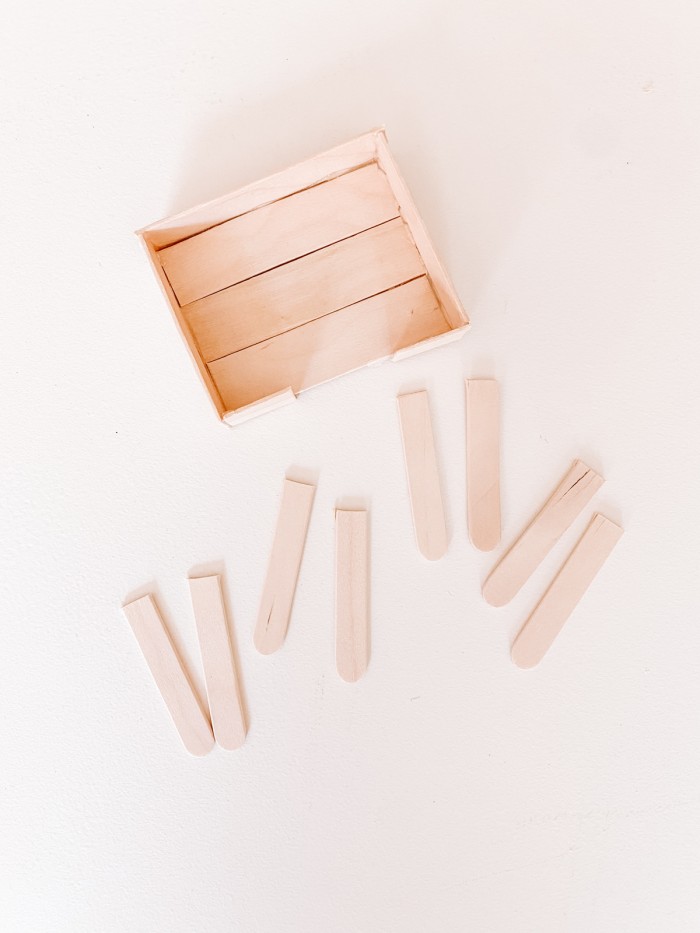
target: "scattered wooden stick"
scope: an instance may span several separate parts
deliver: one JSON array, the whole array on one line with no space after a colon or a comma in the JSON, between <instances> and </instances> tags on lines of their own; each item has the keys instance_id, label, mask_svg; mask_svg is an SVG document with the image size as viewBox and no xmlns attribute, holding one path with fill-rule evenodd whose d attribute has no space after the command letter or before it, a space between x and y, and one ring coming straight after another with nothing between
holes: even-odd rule
<instances>
[{"instance_id":1,"label":"scattered wooden stick","mask_svg":"<svg viewBox=\"0 0 700 933\"><path fill-rule=\"evenodd\" d=\"M181 658L176 651L153 597L146 595L125 605L123 611L132 629L176 727L187 750L194 755L201 756L210 751L214 743L214 738L209 720L196 694Z\"/></svg>"},{"instance_id":2,"label":"scattered wooden stick","mask_svg":"<svg viewBox=\"0 0 700 933\"><path fill-rule=\"evenodd\" d=\"M214 736L219 746L229 750L236 750L245 742L247 729L241 702L238 678L235 666L220 579L218 575L188 579L201 652Z\"/></svg>"},{"instance_id":3,"label":"scattered wooden stick","mask_svg":"<svg viewBox=\"0 0 700 933\"><path fill-rule=\"evenodd\" d=\"M281 506L254 635L254 645L261 654L272 654L283 644L288 628L316 486L285 479Z\"/></svg>"},{"instance_id":4,"label":"scattered wooden stick","mask_svg":"<svg viewBox=\"0 0 700 933\"><path fill-rule=\"evenodd\" d=\"M492 606L503 606L513 598L551 549L556 542L588 503L604 481L602 477L580 460L576 460L554 492L526 529L494 567L483 585L482 592L485 599Z\"/></svg>"},{"instance_id":5,"label":"scattered wooden stick","mask_svg":"<svg viewBox=\"0 0 700 933\"><path fill-rule=\"evenodd\" d=\"M493 379L465 379L467 416L467 484L468 526L470 539L475 547L483 551L493 550L499 543L501 534L500 483L500 441L499 384Z\"/></svg>"},{"instance_id":6,"label":"scattered wooden stick","mask_svg":"<svg viewBox=\"0 0 700 933\"><path fill-rule=\"evenodd\" d=\"M336 509L336 665L340 677L347 682L356 682L367 670L369 656L369 561L368 515L366 510L346 510Z\"/></svg>"},{"instance_id":7,"label":"scattered wooden stick","mask_svg":"<svg viewBox=\"0 0 700 933\"><path fill-rule=\"evenodd\" d=\"M448 544L440 482L427 391L420 391L398 396L398 406L414 528L418 548L428 560L438 560L445 554Z\"/></svg>"},{"instance_id":8,"label":"scattered wooden stick","mask_svg":"<svg viewBox=\"0 0 700 933\"><path fill-rule=\"evenodd\" d=\"M514 642L511 653L514 663L521 668L531 668L539 662L550 647L623 533L622 528L601 514L595 514L587 529L557 574L542 598L521 629Z\"/></svg>"}]
</instances>

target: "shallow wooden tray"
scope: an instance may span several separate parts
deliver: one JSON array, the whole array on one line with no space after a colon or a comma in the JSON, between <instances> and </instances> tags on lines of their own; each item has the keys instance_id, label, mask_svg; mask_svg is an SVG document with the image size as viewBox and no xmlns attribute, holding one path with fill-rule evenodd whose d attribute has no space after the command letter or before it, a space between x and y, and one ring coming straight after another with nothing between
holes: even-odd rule
<instances>
[{"instance_id":1,"label":"shallow wooden tray","mask_svg":"<svg viewBox=\"0 0 700 933\"><path fill-rule=\"evenodd\" d=\"M231 425L295 400L298 393L383 358L398 359L462 337L470 321L435 253L413 201L389 151L384 130L378 129L226 196L161 221L138 232L197 369L220 418Z\"/></svg>"}]
</instances>

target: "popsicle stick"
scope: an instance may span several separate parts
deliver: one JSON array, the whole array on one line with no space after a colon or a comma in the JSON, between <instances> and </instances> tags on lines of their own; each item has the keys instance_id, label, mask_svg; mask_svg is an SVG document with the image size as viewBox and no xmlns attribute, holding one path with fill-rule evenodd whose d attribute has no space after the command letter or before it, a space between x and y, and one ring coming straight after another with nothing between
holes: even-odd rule
<instances>
[{"instance_id":1,"label":"popsicle stick","mask_svg":"<svg viewBox=\"0 0 700 933\"><path fill-rule=\"evenodd\" d=\"M191 754L201 756L210 751L215 742L209 720L196 694L180 657L176 651L153 597L147 595L125 605L123 611L132 629L176 727L186 748Z\"/></svg>"},{"instance_id":2,"label":"popsicle stick","mask_svg":"<svg viewBox=\"0 0 700 933\"><path fill-rule=\"evenodd\" d=\"M391 355L396 351L447 331L449 327L426 275L281 334L273 338L210 363L209 368L227 410L234 410L291 387L295 394Z\"/></svg>"},{"instance_id":3,"label":"popsicle stick","mask_svg":"<svg viewBox=\"0 0 700 933\"><path fill-rule=\"evenodd\" d=\"M467 429L467 495L469 536L472 543L479 550L490 551L498 545L501 535L500 486L500 443L499 384L493 379L466 379Z\"/></svg>"},{"instance_id":4,"label":"popsicle stick","mask_svg":"<svg viewBox=\"0 0 700 933\"><path fill-rule=\"evenodd\" d=\"M214 226L203 232L160 250L159 258L180 304L185 305L279 265L375 226L399 215L399 209L386 177L376 164L370 164Z\"/></svg>"},{"instance_id":5,"label":"popsicle stick","mask_svg":"<svg viewBox=\"0 0 700 933\"><path fill-rule=\"evenodd\" d=\"M576 460L554 492L530 524L495 566L483 585L482 592L486 601L493 606L502 606L508 603L517 593L564 532L573 522L604 482L602 477L580 460Z\"/></svg>"},{"instance_id":6,"label":"popsicle stick","mask_svg":"<svg viewBox=\"0 0 700 933\"><path fill-rule=\"evenodd\" d=\"M522 668L531 668L540 662L580 600L594 579L623 533L622 528L601 514L595 514L587 529L557 574L542 598L521 629L512 647L511 656L515 664Z\"/></svg>"},{"instance_id":7,"label":"popsicle stick","mask_svg":"<svg viewBox=\"0 0 700 933\"><path fill-rule=\"evenodd\" d=\"M316 486L285 479L281 506L254 634L254 645L261 654L271 654L283 645L288 628Z\"/></svg>"},{"instance_id":8,"label":"popsicle stick","mask_svg":"<svg viewBox=\"0 0 700 933\"><path fill-rule=\"evenodd\" d=\"M187 305L182 310L206 362L211 362L269 339L425 274L425 268L407 227L399 217L364 232L280 266Z\"/></svg>"},{"instance_id":9,"label":"popsicle stick","mask_svg":"<svg viewBox=\"0 0 700 933\"><path fill-rule=\"evenodd\" d=\"M414 527L418 548L428 560L437 560L443 556L448 546L446 527L427 391L419 391L398 396L398 406Z\"/></svg>"},{"instance_id":10,"label":"popsicle stick","mask_svg":"<svg viewBox=\"0 0 700 933\"><path fill-rule=\"evenodd\" d=\"M245 741L247 729L241 703L238 679L234 661L220 579L218 575L188 579L201 652L214 736L218 745L225 749L234 750L240 747Z\"/></svg>"},{"instance_id":11,"label":"popsicle stick","mask_svg":"<svg viewBox=\"0 0 700 933\"><path fill-rule=\"evenodd\" d=\"M337 509L335 514L336 520L336 667L341 678L348 682L356 682L367 670L369 655L369 563L368 516L366 510L345 510Z\"/></svg>"}]
</instances>

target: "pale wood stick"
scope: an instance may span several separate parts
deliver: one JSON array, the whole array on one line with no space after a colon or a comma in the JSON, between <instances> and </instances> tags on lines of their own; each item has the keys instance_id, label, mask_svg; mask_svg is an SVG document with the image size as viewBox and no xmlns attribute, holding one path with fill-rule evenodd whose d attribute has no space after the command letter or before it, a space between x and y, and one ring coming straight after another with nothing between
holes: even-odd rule
<instances>
[{"instance_id":1,"label":"pale wood stick","mask_svg":"<svg viewBox=\"0 0 700 933\"><path fill-rule=\"evenodd\" d=\"M549 648L610 554L623 533L622 528L601 514L595 514L587 529L564 563L542 598L521 629L512 646L511 656L515 664L522 668L530 668L538 664Z\"/></svg>"},{"instance_id":2,"label":"pale wood stick","mask_svg":"<svg viewBox=\"0 0 700 933\"><path fill-rule=\"evenodd\" d=\"M554 492L530 524L494 567L483 585L482 592L486 601L493 606L503 606L513 598L564 532L581 512L604 482L602 477L580 460L576 460Z\"/></svg>"},{"instance_id":3,"label":"pale wood stick","mask_svg":"<svg viewBox=\"0 0 700 933\"><path fill-rule=\"evenodd\" d=\"M188 579L201 652L214 736L218 745L225 749L232 750L239 748L245 741L247 729L241 702L238 678L235 666L230 635L221 586L221 581L218 575Z\"/></svg>"},{"instance_id":4,"label":"pale wood stick","mask_svg":"<svg viewBox=\"0 0 700 933\"><path fill-rule=\"evenodd\" d=\"M185 306L182 310L207 363L253 345L425 274L425 268L404 222L398 218L237 284Z\"/></svg>"},{"instance_id":5,"label":"pale wood stick","mask_svg":"<svg viewBox=\"0 0 700 933\"><path fill-rule=\"evenodd\" d=\"M419 550L428 560L438 560L445 554L448 544L439 474L427 392L423 391L400 395L397 399L415 535Z\"/></svg>"},{"instance_id":6,"label":"pale wood stick","mask_svg":"<svg viewBox=\"0 0 700 933\"><path fill-rule=\"evenodd\" d=\"M254 635L254 645L261 654L270 654L280 648L286 638L305 542L316 487L312 484L300 483L285 478L282 500Z\"/></svg>"},{"instance_id":7,"label":"pale wood stick","mask_svg":"<svg viewBox=\"0 0 700 933\"><path fill-rule=\"evenodd\" d=\"M490 551L498 545L501 535L500 483L500 442L499 385L494 379L466 379L467 429L467 484L468 526L470 539L475 547L483 551Z\"/></svg>"},{"instance_id":8,"label":"pale wood stick","mask_svg":"<svg viewBox=\"0 0 700 933\"><path fill-rule=\"evenodd\" d=\"M209 369L228 410L234 410L288 388L297 393L391 355L398 350L435 335L445 333L449 328L427 278L422 277L355 304L209 364Z\"/></svg>"},{"instance_id":9,"label":"pale wood stick","mask_svg":"<svg viewBox=\"0 0 700 933\"><path fill-rule=\"evenodd\" d=\"M367 670L369 656L369 561L368 518L366 510L346 510L336 509L336 666L340 677L347 682L356 682Z\"/></svg>"},{"instance_id":10,"label":"pale wood stick","mask_svg":"<svg viewBox=\"0 0 700 933\"><path fill-rule=\"evenodd\" d=\"M371 164L227 221L160 251L158 256L180 304L185 305L256 275L399 216L398 205L385 176L376 164Z\"/></svg>"},{"instance_id":11,"label":"pale wood stick","mask_svg":"<svg viewBox=\"0 0 700 933\"><path fill-rule=\"evenodd\" d=\"M210 751L215 742L209 720L195 692L182 660L176 651L153 597L148 594L123 606L123 612L131 627L175 725L187 750L194 755L201 756Z\"/></svg>"}]
</instances>

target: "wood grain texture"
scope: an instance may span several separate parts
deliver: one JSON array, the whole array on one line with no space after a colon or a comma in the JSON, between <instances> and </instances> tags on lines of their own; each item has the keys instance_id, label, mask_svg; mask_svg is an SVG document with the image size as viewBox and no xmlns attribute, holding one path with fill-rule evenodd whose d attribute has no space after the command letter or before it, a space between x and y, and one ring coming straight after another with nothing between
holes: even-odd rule
<instances>
[{"instance_id":1,"label":"wood grain texture","mask_svg":"<svg viewBox=\"0 0 700 933\"><path fill-rule=\"evenodd\" d=\"M271 270L186 306L182 310L205 360L209 362L253 345L425 274L425 268L405 224L398 218Z\"/></svg>"},{"instance_id":2,"label":"wood grain texture","mask_svg":"<svg viewBox=\"0 0 700 933\"><path fill-rule=\"evenodd\" d=\"M397 400L415 535L419 550L429 560L438 560L446 553L448 543L439 473L434 441L428 396L426 390L398 396Z\"/></svg>"},{"instance_id":3,"label":"wood grain texture","mask_svg":"<svg viewBox=\"0 0 700 933\"><path fill-rule=\"evenodd\" d=\"M374 130L306 159L271 175L254 181L235 191L183 211L149 225L136 233L158 250L203 232L212 227L350 171L376 160L376 140L381 130Z\"/></svg>"},{"instance_id":4,"label":"wood grain texture","mask_svg":"<svg viewBox=\"0 0 700 933\"><path fill-rule=\"evenodd\" d=\"M498 545L501 535L500 476L500 404L498 383L491 379L466 379L466 390L467 432L467 507L469 536L472 543L478 550L491 551Z\"/></svg>"},{"instance_id":5,"label":"wood grain texture","mask_svg":"<svg viewBox=\"0 0 700 933\"><path fill-rule=\"evenodd\" d=\"M160 251L158 256L180 305L185 305L239 282L398 216L398 206L384 173L373 163L227 221Z\"/></svg>"},{"instance_id":6,"label":"wood grain texture","mask_svg":"<svg viewBox=\"0 0 700 933\"><path fill-rule=\"evenodd\" d=\"M132 629L167 708L187 750L194 755L201 756L210 751L214 744L214 738L209 720L197 696L181 659L175 648L152 596L146 595L125 605L123 612Z\"/></svg>"},{"instance_id":7,"label":"wood grain texture","mask_svg":"<svg viewBox=\"0 0 700 933\"><path fill-rule=\"evenodd\" d=\"M596 514L583 535L557 574L542 598L521 629L512 646L511 656L515 664L522 668L530 668L538 664L546 653L610 554L623 533L622 528L601 514Z\"/></svg>"},{"instance_id":8,"label":"wood grain texture","mask_svg":"<svg viewBox=\"0 0 700 933\"><path fill-rule=\"evenodd\" d=\"M217 575L189 579L190 592L199 641L214 736L218 745L227 750L235 750L244 744L247 730L241 702L239 682L235 664L220 579Z\"/></svg>"},{"instance_id":9,"label":"wood grain texture","mask_svg":"<svg viewBox=\"0 0 700 933\"><path fill-rule=\"evenodd\" d=\"M261 654L270 654L280 648L285 639L290 619L316 487L312 485L285 479L282 500L254 635L254 645Z\"/></svg>"},{"instance_id":10,"label":"wood grain texture","mask_svg":"<svg viewBox=\"0 0 700 933\"><path fill-rule=\"evenodd\" d=\"M341 678L347 682L354 682L360 679L367 669L369 658L369 544L368 514L363 510L345 510L337 509L335 514L336 524L336 667Z\"/></svg>"},{"instance_id":11,"label":"wood grain texture","mask_svg":"<svg viewBox=\"0 0 700 933\"><path fill-rule=\"evenodd\" d=\"M576 460L554 492L530 524L495 566L483 585L482 592L487 602L493 606L503 606L513 598L548 553L563 533L572 523L602 485L603 478L580 460Z\"/></svg>"},{"instance_id":12,"label":"wood grain texture","mask_svg":"<svg viewBox=\"0 0 700 933\"><path fill-rule=\"evenodd\" d=\"M426 277L423 277L333 313L249 348L210 363L209 369L228 410L235 409L290 387L294 394L391 355L399 349L448 330L448 326Z\"/></svg>"}]
</instances>

